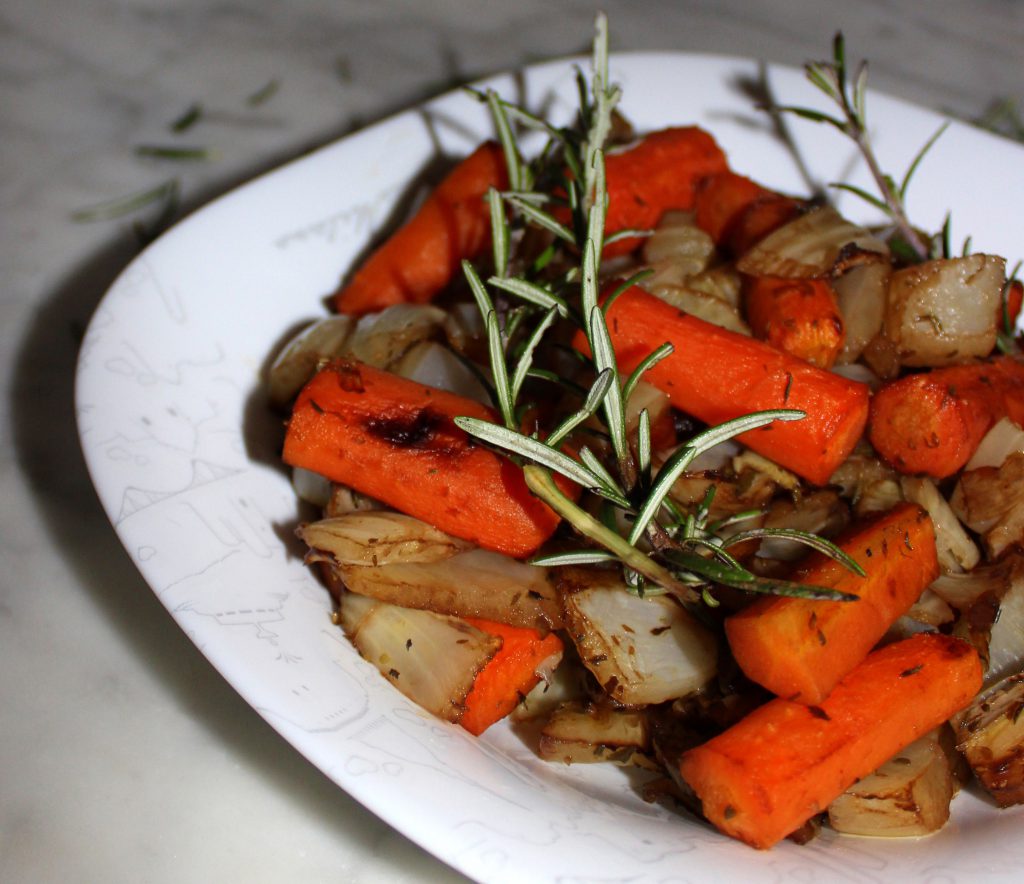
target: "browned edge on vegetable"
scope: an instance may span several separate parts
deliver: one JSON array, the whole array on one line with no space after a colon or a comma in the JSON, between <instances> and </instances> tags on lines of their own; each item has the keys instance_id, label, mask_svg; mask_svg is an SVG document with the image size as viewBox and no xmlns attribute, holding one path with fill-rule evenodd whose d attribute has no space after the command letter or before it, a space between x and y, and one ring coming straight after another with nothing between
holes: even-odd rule
<instances>
[{"instance_id":1,"label":"browned edge on vegetable","mask_svg":"<svg viewBox=\"0 0 1024 884\"><path fill-rule=\"evenodd\" d=\"M813 483L824 485L859 440L868 416L868 389L865 385L825 371L769 345L689 316L634 285L614 301L607 313L609 331L621 371L631 372L647 355L667 341L673 345L675 351L644 374L644 379L667 394L673 406L713 426L752 412L773 409L797 409L807 413L803 420L775 424L738 436L739 441ZM590 352L581 333L573 343L579 350Z\"/></svg>"},{"instance_id":2,"label":"browned edge on vegetable","mask_svg":"<svg viewBox=\"0 0 1024 884\"><path fill-rule=\"evenodd\" d=\"M760 849L768 848L820 812L857 779L868 774L906 746L965 707L982 685L982 667L976 651L964 641L940 634L921 634L875 651L841 681L821 705L807 706L779 698L767 703L716 738L682 755L680 773L700 799L704 815L721 831Z\"/></svg>"},{"instance_id":3,"label":"browned edge on vegetable","mask_svg":"<svg viewBox=\"0 0 1024 884\"><path fill-rule=\"evenodd\" d=\"M478 444L454 424L453 417L464 415L493 422L491 411L473 400L423 385L362 364L338 360L319 372L301 391L288 426L283 453L285 462L317 473L484 548L519 557L531 554L552 534L560 520L557 515L528 491L519 466Z\"/></svg>"},{"instance_id":4,"label":"browned edge on vegetable","mask_svg":"<svg viewBox=\"0 0 1024 884\"><path fill-rule=\"evenodd\" d=\"M725 621L726 634L735 660L747 676L779 696L805 704L821 703L835 685L867 655L895 620L909 609L928 585L939 575L934 531L930 517L916 504L902 503L885 514L850 528L836 543L864 569L866 577L860 577L835 560L814 551L789 579L858 595L856 602L821 601L784 597L764 597Z\"/></svg>"},{"instance_id":5,"label":"browned edge on vegetable","mask_svg":"<svg viewBox=\"0 0 1024 884\"><path fill-rule=\"evenodd\" d=\"M507 173L503 151L498 143L487 141L459 163L437 187L410 220L379 247L333 297L334 308L340 312L359 315L380 310L398 303L423 303L429 301L451 282L462 260L475 258L487 245L490 232L489 208L484 198L491 186L500 190L507 187Z\"/></svg>"},{"instance_id":6,"label":"browned edge on vegetable","mask_svg":"<svg viewBox=\"0 0 1024 884\"><path fill-rule=\"evenodd\" d=\"M905 377L884 385L872 399L869 426L869 439L882 458L900 472L942 478L952 475L965 465L989 429L1001 418L1008 417L1019 425L1024 425L1024 363L1011 356L999 356L984 362L939 368Z\"/></svg>"}]
</instances>

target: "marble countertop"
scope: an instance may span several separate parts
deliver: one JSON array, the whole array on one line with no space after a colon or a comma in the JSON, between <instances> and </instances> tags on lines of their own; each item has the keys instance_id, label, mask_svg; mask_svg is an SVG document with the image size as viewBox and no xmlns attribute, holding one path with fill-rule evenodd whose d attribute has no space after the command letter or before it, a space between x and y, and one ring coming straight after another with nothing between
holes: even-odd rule
<instances>
[{"instance_id":1,"label":"marble countertop","mask_svg":"<svg viewBox=\"0 0 1024 884\"><path fill-rule=\"evenodd\" d=\"M130 219L76 224L72 211L176 177L185 212L263 171L466 79L585 48L597 5L587 2L460 0L307 0L297 3L172 0L5 0L0 15L0 276L0 348L6 392L0 424L0 553L0 881L445 881L461 877L363 809L291 749L219 676L169 617L133 568L96 501L78 448L72 394L77 343L101 295L138 250ZM834 30L843 29L851 54L869 56L876 88L965 118L977 117L997 98L1024 102L1024 3L807 0L668 2L616 0L599 5L610 12L613 48L690 50L756 56L795 65L826 54ZM136 156L135 145L167 142L168 124L198 102L204 117L181 143L200 143L217 151L208 161L176 164Z\"/></svg>"}]
</instances>

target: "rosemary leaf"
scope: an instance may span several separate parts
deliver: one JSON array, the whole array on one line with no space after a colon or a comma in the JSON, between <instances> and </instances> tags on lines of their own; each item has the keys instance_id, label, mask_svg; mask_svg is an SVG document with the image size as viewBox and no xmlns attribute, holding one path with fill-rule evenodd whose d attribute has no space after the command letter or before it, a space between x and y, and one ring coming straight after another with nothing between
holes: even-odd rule
<instances>
[{"instance_id":1,"label":"rosemary leaf","mask_svg":"<svg viewBox=\"0 0 1024 884\"><path fill-rule=\"evenodd\" d=\"M649 480L651 471L651 443L650 416L648 411L645 407L639 414L637 433L637 463L639 472L646 484Z\"/></svg>"},{"instance_id":2,"label":"rosemary leaf","mask_svg":"<svg viewBox=\"0 0 1024 884\"><path fill-rule=\"evenodd\" d=\"M862 577L866 576L862 567L851 557L839 547L822 537L811 533L790 528L754 528L733 535L724 540L722 545L726 548L742 543L748 540L776 537L788 539L806 546L825 555L841 564L855 574Z\"/></svg>"},{"instance_id":3,"label":"rosemary leaf","mask_svg":"<svg viewBox=\"0 0 1024 884\"><path fill-rule=\"evenodd\" d=\"M697 455L737 435L768 424L775 420L788 420L801 419L805 416L804 412L793 410L773 410L750 414L727 422L698 434L677 450L662 466L648 498L640 508L629 539L631 545L636 543L658 511L672 486Z\"/></svg>"},{"instance_id":4,"label":"rosemary leaf","mask_svg":"<svg viewBox=\"0 0 1024 884\"><path fill-rule=\"evenodd\" d=\"M608 493L604 495L613 502L618 503L623 509L632 509L617 481L589 447L583 446L579 452L579 458L588 469L603 482L602 486Z\"/></svg>"},{"instance_id":5,"label":"rosemary leaf","mask_svg":"<svg viewBox=\"0 0 1024 884\"><path fill-rule=\"evenodd\" d=\"M506 426L510 429L514 429L517 425L514 404L515 399L510 384L506 365L499 320L496 312L492 310L486 317L486 323L491 369L500 410Z\"/></svg>"},{"instance_id":6,"label":"rosemary leaf","mask_svg":"<svg viewBox=\"0 0 1024 884\"><path fill-rule=\"evenodd\" d=\"M604 550L586 549L577 551L569 551L534 557L528 560L529 564L540 566L561 566L603 564L617 561L615 554Z\"/></svg>"},{"instance_id":7,"label":"rosemary leaf","mask_svg":"<svg viewBox=\"0 0 1024 884\"><path fill-rule=\"evenodd\" d=\"M524 478L531 491L543 500L579 532L600 544L631 568L666 591L673 591L684 601L696 601L698 597L690 587L675 578L671 572L631 545L592 516L577 506L560 491L547 470L535 465L529 465L524 468Z\"/></svg>"},{"instance_id":8,"label":"rosemary leaf","mask_svg":"<svg viewBox=\"0 0 1024 884\"><path fill-rule=\"evenodd\" d=\"M517 401L523 384L528 375L536 349L544 335L552 325L558 314L556 307L552 307L547 312L544 317L528 338L514 370L510 386L511 400L513 404Z\"/></svg>"},{"instance_id":9,"label":"rosemary leaf","mask_svg":"<svg viewBox=\"0 0 1024 884\"><path fill-rule=\"evenodd\" d=\"M185 147L157 145L138 145L135 149L135 155L142 157L185 162L207 161L215 158L216 153L207 147L191 146Z\"/></svg>"},{"instance_id":10,"label":"rosemary leaf","mask_svg":"<svg viewBox=\"0 0 1024 884\"><path fill-rule=\"evenodd\" d=\"M741 567L729 565L697 554L674 550L669 550L665 555L670 562L706 579L730 587L757 593L780 595L817 600L844 601L857 601L857 596L832 589L808 584L799 584L789 581L759 577Z\"/></svg>"},{"instance_id":11,"label":"rosemary leaf","mask_svg":"<svg viewBox=\"0 0 1024 884\"><path fill-rule=\"evenodd\" d=\"M510 233L503 202L500 193L493 187L488 190L487 197L489 208L492 236L492 246L494 266L496 278L504 278L507 271L510 239Z\"/></svg>"},{"instance_id":12,"label":"rosemary leaf","mask_svg":"<svg viewBox=\"0 0 1024 884\"><path fill-rule=\"evenodd\" d=\"M604 412L613 448L620 465L620 471L625 473L624 467L629 457L624 407L621 388L619 384L616 359L610 336L603 312L595 304L589 315L590 335L595 367L600 371L607 369L611 371L614 381L610 386L603 402Z\"/></svg>"},{"instance_id":13,"label":"rosemary leaf","mask_svg":"<svg viewBox=\"0 0 1024 884\"><path fill-rule=\"evenodd\" d=\"M475 418L461 416L453 419L456 425L471 435L497 447L534 461L562 475L585 488L597 489L603 486L602 480L585 467L567 455L538 440L505 427Z\"/></svg>"},{"instance_id":14,"label":"rosemary leaf","mask_svg":"<svg viewBox=\"0 0 1024 884\"><path fill-rule=\"evenodd\" d=\"M273 97L280 87L280 82L276 79L272 79L247 97L246 104L252 107L257 107L263 105Z\"/></svg>"},{"instance_id":15,"label":"rosemary leaf","mask_svg":"<svg viewBox=\"0 0 1024 884\"><path fill-rule=\"evenodd\" d=\"M493 276L487 281L493 286L517 297L522 300L547 309L556 309L562 318L570 316L569 305L560 297L541 285L519 278L513 278Z\"/></svg>"},{"instance_id":16,"label":"rosemary leaf","mask_svg":"<svg viewBox=\"0 0 1024 884\"><path fill-rule=\"evenodd\" d=\"M929 138L914 157L904 176L902 181L897 190L897 193L901 201L905 201L907 189L914 173L925 156L936 142L944 133L950 125L950 121L943 122L933 135Z\"/></svg>"},{"instance_id":17,"label":"rosemary leaf","mask_svg":"<svg viewBox=\"0 0 1024 884\"><path fill-rule=\"evenodd\" d=\"M602 304L603 311L607 314L615 300L631 288L654 274L653 268L647 268L633 274L627 279L621 282L604 300Z\"/></svg>"},{"instance_id":18,"label":"rosemary leaf","mask_svg":"<svg viewBox=\"0 0 1024 884\"><path fill-rule=\"evenodd\" d=\"M175 134L179 134L188 130L200 120L204 109L200 103L193 103L177 118L169 125L170 131Z\"/></svg>"},{"instance_id":19,"label":"rosemary leaf","mask_svg":"<svg viewBox=\"0 0 1024 884\"><path fill-rule=\"evenodd\" d=\"M553 430L546 440L546 444L550 446L556 446L581 423L593 415L600 406L607 392L614 380L613 374L606 369L599 374L588 392L582 407L564 420Z\"/></svg>"},{"instance_id":20,"label":"rosemary leaf","mask_svg":"<svg viewBox=\"0 0 1024 884\"><path fill-rule=\"evenodd\" d=\"M517 195L509 195L505 200L527 219L538 226L543 228L569 243L575 245L577 240L572 231L549 214L539 209L530 202Z\"/></svg>"},{"instance_id":21,"label":"rosemary leaf","mask_svg":"<svg viewBox=\"0 0 1024 884\"><path fill-rule=\"evenodd\" d=\"M521 160L519 154L504 105L493 90L487 90L487 100L504 154L510 188L518 191L521 187Z\"/></svg>"},{"instance_id":22,"label":"rosemary leaf","mask_svg":"<svg viewBox=\"0 0 1024 884\"><path fill-rule=\"evenodd\" d=\"M628 403L629 399L645 372L668 356L675 350L671 343L665 342L641 361L630 375L622 389L622 395L623 401Z\"/></svg>"},{"instance_id":23,"label":"rosemary leaf","mask_svg":"<svg viewBox=\"0 0 1024 884\"><path fill-rule=\"evenodd\" d=\"M882 200L860 187L843 182L833 182L828 185L833 188L851 193L855 195L887 214L890 214L890 207Z\"/></svg>"},{"instance_id":24,"label":"rosemary leaf","mask_svg":"<svg viewBox=\"0 0 1024 884\"><path fill-rule=\"evenodd\" d=\"M180 185L176 179L163 182L155 187L77 210L71 213L71 220L77 223L87 223L114 219L133 213L158 202L165 203L176 203Z\"/></svg>"}]
</instances>

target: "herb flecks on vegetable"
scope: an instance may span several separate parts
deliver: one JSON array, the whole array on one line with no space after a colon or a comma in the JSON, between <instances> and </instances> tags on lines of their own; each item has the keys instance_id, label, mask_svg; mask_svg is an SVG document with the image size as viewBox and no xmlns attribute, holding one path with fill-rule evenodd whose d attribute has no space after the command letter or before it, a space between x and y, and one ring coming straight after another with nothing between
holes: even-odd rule
<instances>
[{"instance_id":1,"label":"herb flecks on vegetable","mask_svg":"<svg viewBox=\"0 0 1024 884\"><path fill-rule=\"evenodd\" d=\"M867 63L863 60L852 75L846 63L844 36L839 32L834 39L832 61L810 62L804 66L808 80L838 106L840 114L835 116L810 108L798 106L784 106L777 108L812 121L829 124L853 140L865 161L879 191L877 196L859 187L846 183L832 183L833 187L853 193L885 213L895 226L894 251L914 261L924 261L933 256L930 248L910 222L905 207L906 193L913 175L924 157L949 124L945 122L928 140L916 155L899 183L882 169L872 147L866 116Z\"/></svg>"},{"instance_id":2,"label":"herb flecks on vegetable","mask_svg":"<svg viewBox=\"0 0 1024 884\"><path fill-rule=\"evenodd\" d=\"M717 583L754 592L845 601L848 593L763 578L749 571L727 551L726 522L710 523L710 497L693 513L682 513L668 496L674 483L699 453L744 432L779 421L799 420L803 411L777 410L747 415L708 430L686 442L655 472L651 462L650 418L644 410L632 432L627 432L626 402L645 372L672 353L671 345L658 346L628 377L621 377L606 318L611 301L637 281L636 277L601 300L600 265L608 204L604 157L620 90L609 81L607 23L602 14L597 19L590 84L579 71L580 112L573 125L556 128L492 93L472 93L489 106L505 157L510 189L488 192L494 274L485 282L467 260L462 267L487 329L491 384L503 426L470 417L455 418L461 429L504 452L522 465L528 487L594 546L537 557L537 565L620 563L627 587L638 595L671 593L684 602L717 604L708 590ZM555 374L534 364L544 341L558 323L570 323L585 334L592 357L593 380L578 406L556 421L547 436L522 431L523 397L535 377L560 383L570 399L575 392ZM509 244L530 227L565 245L579 257L579 263L555 272L544 260L516 274ZM598 518L573 501L555 484L551 473L559 474L608 502L609 518ZM525 161L514 136L517 126L544 133L549 141L535 162ZM785 536L831 555L856 572L857 566L826 540L792 531ZM580 429L596 429L601 441L593 446L581 444ZM624 535L609 513L620 509L630 527ZM544 183L563 195L561 203L533 186Z\"/></svg>"}]
</instances>

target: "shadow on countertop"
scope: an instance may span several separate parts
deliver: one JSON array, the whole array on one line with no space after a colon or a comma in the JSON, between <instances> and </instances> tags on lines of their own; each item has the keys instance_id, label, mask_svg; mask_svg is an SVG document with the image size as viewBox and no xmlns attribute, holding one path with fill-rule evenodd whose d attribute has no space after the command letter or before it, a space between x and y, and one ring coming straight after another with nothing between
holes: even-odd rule
<instances>
[{"instance_id":1,"label":"shadow on countertop","mask_svg":"<svg viewBox=\"0 0 1024 884\"><path fill-rule=\"evenodd\" d=\"M113 282L137 254L138 243L130 230L123 229L86 261L68 271L54 290L40 295L33 320L28 325L13 362L10 411L17 464L30 487L45 530L50 533L49 548L58 549L77 579L73 586L87 593L98 611L134 650L138 665L148 670L177 702L180 711L205 727L230 757L267 782L269 788L337 832L338 838L370 845L386 838L382 854L399 878L423 875L426 861L434 879L457 881L464 878L430 857L398 833L390 831L289 746L218 674L170 617L121 546L93 490L78 439L74 398L75 369L79 344L91 314ZM231 180L189 200L188 210L200 206L260 173L309 152L308 146L233 176Z\"/></svg>"}]
</instances>

